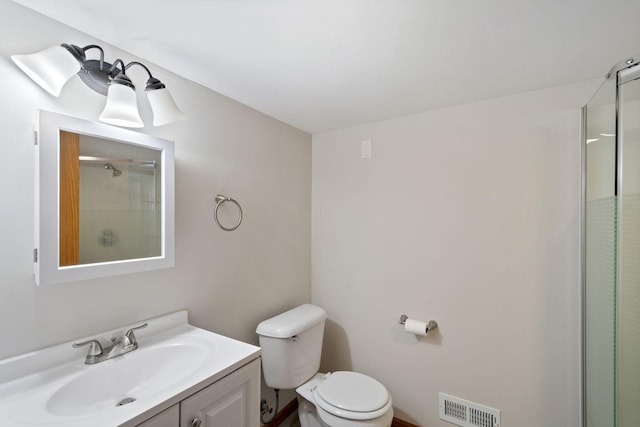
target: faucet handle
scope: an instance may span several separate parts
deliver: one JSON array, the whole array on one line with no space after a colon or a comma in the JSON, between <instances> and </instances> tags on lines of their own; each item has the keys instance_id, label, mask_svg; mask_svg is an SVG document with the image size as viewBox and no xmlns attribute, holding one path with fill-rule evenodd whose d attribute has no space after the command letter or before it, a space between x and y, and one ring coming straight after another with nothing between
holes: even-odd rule
<instances>
[{"instance_id":1,"label":"faucet handle","mask_svg":"<svg viewBox=\"0 0 640 427\"><path fill-rule=\"evenodd\" d=\"M89 350L87 357L92 356L98 356L102 354L103 350L102 346L98 340L94 339L79 343L75 343L71 346L74 348L78 348L82 347L86 345L90 345Z\"/></svg>"},{"instance_id":2,"label":"faucet handle","mask_svg":"<svg viewBox=\"0 0 640 427\"><path fill-rule=\"evenodd\" d=\"M141 329L148 327L148 323L144 323L144 324L134 327L133 327L126 331L122 339L122 343L124 347L129 347L127 346L136 345L137 347L137 341L133 331Z\"/></svg>"}]
</instances>

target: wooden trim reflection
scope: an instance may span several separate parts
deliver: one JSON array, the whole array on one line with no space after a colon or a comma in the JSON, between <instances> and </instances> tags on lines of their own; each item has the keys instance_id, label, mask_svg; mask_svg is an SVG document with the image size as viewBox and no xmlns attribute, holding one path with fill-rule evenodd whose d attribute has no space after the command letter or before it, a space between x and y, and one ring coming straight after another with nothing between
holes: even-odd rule
<instances>
[{"instance_id":1,"label":"wooden trim reflection","mask_svg":"<svg viewBox=\"0 0 640 427\"><path fill-rule=\"evenodd\" d=\"M77 265L79 262L79 187L80 183L79 168L79 135L61 130L60 135L60 232L60 255L59 266Z\"/></svg>"}]
</instances>

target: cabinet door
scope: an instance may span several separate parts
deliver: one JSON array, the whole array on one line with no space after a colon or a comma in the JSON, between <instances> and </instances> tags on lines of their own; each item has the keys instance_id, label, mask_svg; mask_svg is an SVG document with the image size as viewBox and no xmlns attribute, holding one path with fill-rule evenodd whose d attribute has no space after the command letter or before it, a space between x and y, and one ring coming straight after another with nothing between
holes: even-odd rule
<instances>
[{"instance_id":1,"label":"cabinet door","mask_svg":"<svg viewBox=\"0 0 640 427\"><path fill-rule=\"evenodd\" d=\"M175 427L179 426L179 404L176 404L171 407L160 413L140 424L135 427Z\"/></svg>"},{"instance_id":2,"label":"cabinet door","mask_svg":"<svg viewBox=\"0 0 640 427\"><path fill-rule=\"evenodd\" d=\"M260 360L256 359L248 364L181 402L180 427L259 427Z\"/></svg>"}]
</instances>

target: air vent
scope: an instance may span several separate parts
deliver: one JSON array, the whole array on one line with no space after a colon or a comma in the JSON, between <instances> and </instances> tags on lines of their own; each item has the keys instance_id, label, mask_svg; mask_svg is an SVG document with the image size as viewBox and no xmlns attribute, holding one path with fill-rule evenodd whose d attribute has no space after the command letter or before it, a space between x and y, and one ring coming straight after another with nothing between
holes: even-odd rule
<instances>
[{"instance_id":1,"label":"air vent","mask_svg":"<svg viewBox=\"0 0 640 427\"><path fill-rule=\"evenodd\" d=\"M442 393L439 393L439 413L441 419L463 427L500 427L500 411L496 409L492 408Z\"/></svg>"}]
</instances>

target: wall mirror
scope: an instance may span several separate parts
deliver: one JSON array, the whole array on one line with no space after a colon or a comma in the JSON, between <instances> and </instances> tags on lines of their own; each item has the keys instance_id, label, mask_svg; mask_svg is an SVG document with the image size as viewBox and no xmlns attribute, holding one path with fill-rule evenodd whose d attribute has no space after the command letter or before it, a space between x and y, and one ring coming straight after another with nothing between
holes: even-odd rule
<instances>
[{"instance_id":1,"label":"wall mirror","mask_svg":"<svg viewBox=\"0 0 640 427\"><path fill-rule=\"evenodd\" d=\"M174 266L174 146L172 142L141 133L45 111L38 111L36 155L36 206L34 263L36 284L44 285L96 278L170 267Z\"/></svg>"}]
</instances>

